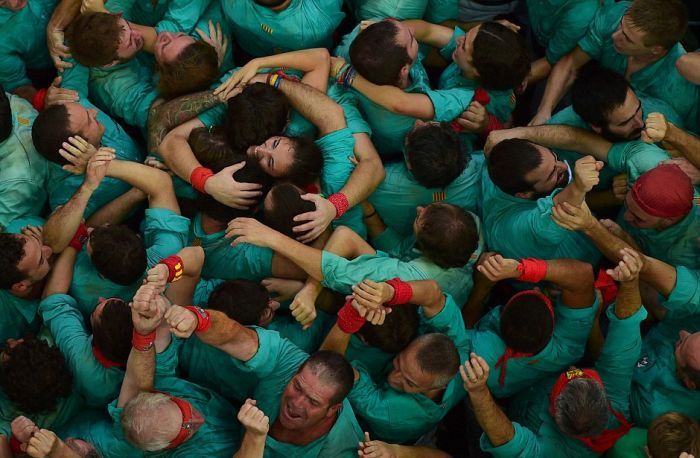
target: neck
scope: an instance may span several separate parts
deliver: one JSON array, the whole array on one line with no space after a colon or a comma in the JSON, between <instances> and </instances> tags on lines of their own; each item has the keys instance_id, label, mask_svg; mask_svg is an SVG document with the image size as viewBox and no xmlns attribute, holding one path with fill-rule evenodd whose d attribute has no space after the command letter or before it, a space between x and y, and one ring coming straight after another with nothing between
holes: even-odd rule
<instances>
[{"instance_id":1,"label":"neck","mask_svg":"<svg viewBox=\"0 0 700 458\"><path fill-rule=\"evenodd\" d=\"M211 234L222 231L226 228L226 224L216 220L201 212L201 227L205 234Z\"/></svg>"},{"instance_id":2,"label":"neck","mask_svg":"<svg viewBox=\"0 0 700 458\"><path fill-rule=\"evenodd\" d=\"M44 288L45 281L42 281L35 283L30 287L22 291L17 291L9 290L10 294L23 299L30 300L36 299L40 298Z\"/></svg>"},{"instance_id":3,"label":"neck","mask_svg":"<svg viewBox=\"0 0 700 458\"><path fill-rule=\"evenodd\" d=\"M291 430L284 427L281 423L278 417L270 428L270 436L279 441L295 445L306 445L320 438L328 433L335 423L338 413L322 420L317 424L303 430Z\"/></svg>"},{"instance_id":4,"label":"neck","mask_svg":"<svg viewBox=\"0 0 700 458\"><path fill-rule=\"evenodd\" d=\"M280 12L288 8L291 3L292 0L287 0L283 3L275 7L269 9L275 12Z\"/></svg>"},{"instance_id":5,"label":"neck","mask_svg":"<svg viewBox=\"0 0 700 458\"><path fill-rule=\"evenodd\" d=\"M637 56L628 56L628 60L635 63L638 67L644 67L653 63L659 60L668 54L668 50L660 54L653 54L651 53L643 55Z\"/></svg>"}]
</instances>

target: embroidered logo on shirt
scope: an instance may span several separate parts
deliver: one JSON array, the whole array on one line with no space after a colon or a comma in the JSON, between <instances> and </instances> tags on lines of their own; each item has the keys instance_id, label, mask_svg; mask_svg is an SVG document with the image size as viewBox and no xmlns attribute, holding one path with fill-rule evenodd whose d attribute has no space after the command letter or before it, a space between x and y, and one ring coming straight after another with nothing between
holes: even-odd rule
<instances>
[{"instance_id":1,"label":"embroidered logo on shirt","mask_svg":"<svg viewBox=\"0 0 700 458\"><path fill-rule=\"evenodd\" d=\"M694 205L696 206L700 206L700 197L694 197Z\"/></svg>"},{"instance_id":2,"label":"embroidered logo on shirt","mask_svg":"<svg viewBox=\"0 0 700 458\"><path fill-rule=\"evenodd\" d=\"M446 193L443 191L438 191L433 193L433 202L437 202L444 201L446 198Z\"/></svg>"},{"instance_id":3,"label":"embroidered logo on shirt","mask_svg":"<svg viewBox=\"0 0 700 458\"><path fill-rule=\"evenodd\" d=\"M30 121L26 118L21 117L17 117L17 119L18 123L24 126L28 126L30 123Z\"/></svg>"},{"instance_id":4,"label":"embroidered logo on shirt","mask_svg":"<svg viewBox=\"0 0 700 458\"><path fill-rule=\"evenodd\" d=\"M655 364L647 357L649 356L643 356L637 361L636 366L638 368L644 368L651 367Z\"/></svg>"},{"instance_id":5,"label":"embroidered logo on shirt","mask_svg":"<svg viewBox=\"0 0 700 458\"><path fill-rule=\"evenodd\" d=\"M273 29L270 27L266 25L261 23L260 26L263 31L269 34L271 34L273 33Z\"/></svg>"}]
</instances>

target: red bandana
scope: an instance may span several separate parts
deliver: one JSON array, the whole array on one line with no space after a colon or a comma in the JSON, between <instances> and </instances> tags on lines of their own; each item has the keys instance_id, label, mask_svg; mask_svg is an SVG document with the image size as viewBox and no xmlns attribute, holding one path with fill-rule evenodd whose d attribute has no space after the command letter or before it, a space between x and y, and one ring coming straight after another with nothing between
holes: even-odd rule
<instances>
[{"instance_id":1,"label":"red bandana","mask_svg":"<svg viewBox=\"0 0 700 458\"><path fill-rule=\"evenodd\" d=\"M511 358L518 358L534 356L534 353L526 352L519 352L507 347L504 353L497 362L495 367L500 368L499 383L500 387L504 385L506 374L507 361ZM542 299L551 314L552 320L554 323L555 317L553 307L550 299L542 293L536 290L528 290L517 293L513 296L504 307L504 310L516 298L526 295L534 295Z\"/></svg>"},{"instance_id":2,"label":"red bandana","mask_svg":"<svg viewBox=\"0 0 700 458\"><path fill-rule=\"evenodd\" d=\"M121 363L115 362L109 359L101 352L97 346L93 342L92 349L93 354L96 359L103 367L107 368L118 367L122 368L126 366Z\"/></svg>"},{"instance_id":3,"label":"red bandana","mask_svg":"<svg viewBox=\"0 0 700 458\"><path fill-rule=\"evenodd\" d=\"M582 437L576 438L593 451L600 454L611 448L616 442L620 438L628 432L632 426L625 418L622 414L614 410L609 403L608 407L620 424L618 428L610 430L605 430L599 435L592 437ZM550 394L550 412L553 418L555 418L556 412L556 401L560 394L568 384L572 380L579 378L586 378L595 380L604 389L604 385L598 373L592 369L572 369L560 375L555 384Z\"/></svg>"}]
</instances>

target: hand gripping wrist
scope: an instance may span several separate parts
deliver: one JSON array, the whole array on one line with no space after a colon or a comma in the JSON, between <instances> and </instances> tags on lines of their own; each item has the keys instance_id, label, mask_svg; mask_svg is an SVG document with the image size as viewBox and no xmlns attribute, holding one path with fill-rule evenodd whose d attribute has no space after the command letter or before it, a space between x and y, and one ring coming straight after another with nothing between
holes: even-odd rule
<instances>
[{"instance_id":1,"label":"hand gripping wrist","mask_svg":"<svg viewBox=\"0 0 700 458\"><path fill-rule=\"evenodd\" d=\"M531 258L521 259L518 265L517 270L520 274L517 280L534 283L542 281L546 275L547 271L547 261Z\"/></svg>"},{"instance_id":2,"label":"hand gripping wrist","mask_svg":"<svg viewBox=\"0 0 700 458\"><path fill-rule=\"evenodd\" d=\"M357 311L352 306L352 299L349 299L339 311L337 315L337 323L339 328L346 334L353 334L359 331L366 322L365 318L361 317Z\"/></svg>"},{"instance_id":3,"label":"hand gripping wrist","mask_svg":"<svg viewBox=\"0 0 700 458\"><path fill-rule=\"evenodd\" d=\"M410 284L401 280L401 279L397 277L387 281L386 283L392 286L394 290L394 296L385 304L390 306L393 305L400 305L409 303L413 294L412 288Z\"/></svg>"},{"instance_id":4,"label":"hand gripping wrist","mask_svg":"<svg viewBox=\"0 0 700 458\"><path fill-rule=\"evenodd\" d=\"M330 195L327 200L332 203L336 210L336 215L334 219L340 218L349 208L349 203L347 198L343 193L338 192Z\"/></svg>"},{"instance_id":5,"label":"hand gripping wrist","mask_svg":"<svg viewBox=\"0 0 700 458\"><path fill-rule=\"evenodd\" d=\"M195 332L200 333L208 331L211 327L212 324L210 315L205 309L195 306L191 305L184 307L196 315L198 323Z\"/></svg>"},{"instance_id":6,"label":"hand gripping wrist","mask_svg":"<svg viewBox=\"0 0 700 458\"><path fill-rule=\"evenodd\" d=\"M190 182L193 188L199 192L205 194L207 194L205 190L205 183L210 177L214 175L213 171L211 169L201 166L199 166L192 171L190 177Z\"/></svg>"},{"instance_id":7,"label":"hand gripping wrist","mask_svg":"<svg viewBox=\"0 0 700 458\"><path fill-rule=\"evenodd\" d=\"M82 249L89 236L87 229L87 226L83 223L81 223L69 243L69 246L73 248L79 253Z\"/></svg>"},{"instance_id":8,"label":"hand gripping wrist","mask_svg":"<svg viewBox=\"0 0 700 458\"><path fill-rule=\"evenodd\" d=\"M181 279L184 273L184 264L182 260L179 256L174 255L164 258L158 263L167 266L169 272L167 282L170 283L175 282Z\"/></svg>"},{"instance_id":9,"label":"hand gripping wrist","mask_svg":"<svg viewBox=\"0 0 700 458\"><path fill-rule=\"evenodd\" d=\"M138 333L135 328L132 333L132 344L133 348L139 351L149 351L154 345L156 337L156 332L155 330L148 334L145 335Z\"/></svg>"}]
</instances>

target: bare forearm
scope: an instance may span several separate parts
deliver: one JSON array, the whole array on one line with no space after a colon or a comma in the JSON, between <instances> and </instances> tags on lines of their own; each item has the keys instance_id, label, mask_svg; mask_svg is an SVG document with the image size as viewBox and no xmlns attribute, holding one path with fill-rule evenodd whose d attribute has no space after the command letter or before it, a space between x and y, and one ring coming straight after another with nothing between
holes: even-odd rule
<instances>
[{"instance_id":1,"label":"bare forearm","mask_svg":"<svg viewBox=\"0 0 700 458\"><path fill-rule=\"evenodd\" d=\"M546 58L543 57L533 62L531 67L531 71L528 77L528 84L533 84L542 80L548 77L552 69L552 67L549 63Z\"/></svg>"},{"instance_id":2,"label":"bare forearm","mask_svg":"<svg viewBox=\"0 0 700 458\"><path fill-rule=\"evenodd\" d=\"M116 199L108 203L93 213L86 223L87 227L98 227L104 224L118 224L125 220L133 210L146 200L146 194L137 188L132 188Z\"/></svg>"},{"instance_id":3,"label":"bare forearm","mask_svg":"<svg viewBox=\"0 0 700 458\"><path fill-rule=\"evenodd\" d=\"M141 392L149 392L153 390L153 383L155 375L155 346L146 351L140 351L132 348L128 358L126 370L118 401L118 407L123 407L130 400L136 396Z\"/></svg>"},{"instance_id":4,"label":"bare forearm","mask_svg":"<svg viewBox=\"0 0 700 458\"><path fill-rule=\"evenodd\" d=\"M362 133L358 134L354 134L355 142L355 157L360 160L340 192L344 194L348 200L350 207L354 206L368 198L373 193L384 178L385 174L383 166L377 152L367 134Z\"/></svg>"},{"instance_id":5,"label":"bare forearm","mask_svg":"<svg viewBox=\"0 0 700 458\"><path fill-rule=\"evenodd\" d=\"M358 74L353 82L352 87L364 95L373 102L394 113L425 119L433 119L435 115L434 107L431 100L427 95L419 93L408 93L397 87L388 85L375 85Z\"/></svg>"},{"instance_id":6,"label":"bare forearm","mask_svg":"<svg viewBox=\"0 0 700 458\"><path fill-rule=\"evenodd\" d=\"M42 296L44 298L54 294L65 294L69 291L73 277L73 270L75 262L78 253L71 247L66 247L61 253L57 260L54 264L47 280Z\"/></svg>"},{"instance_id":7,"label":"bare forearm","mask_svg":"<svg viewBox=\"0 0 700 458\"><path fill-rule=\"evenodd\" d=\"M256 332L227 317L224 313L212 310L209 310L212 325L208 331L196 334L202 342L218 348L237 359L243 361L247 361L257 353L259 346L258 336Z\"/></svg>"},{"instance_id":8,"label":"bare forearm","mask_svg":"<svg viewBox=\"0 0 700 458\"><path fill-rule=\"evenodd\" d=\"M149 197L151 207L156 208L164 208L172 210L179 214L179 206L176 199L171 177L165 172L149 166L130 161L124 161L112 160L107 170L107 175L128 183L146 193Z\"/></svg>"},{"instance_id":9,"label":"bare forearm","mask_svg":"<svg viewBox=\"0 0 700 458\"><path fill-rule=\"evenodd\" d=\"M663 142L667 142L683 155L690 162L697 168L700 168L700 138L697 137L677 127L671 123L669 123L669 129Z\"/></svg>"},{"instance_id":10,"label":"bare forearm","mask_svg":"<svg viewBox=\"0 0 700 458\"><path fill-rule=\"evenodd\" d=\"M580 190L575 182L571 182L560 192L554 196L553 201L554 205L558 205L564 202L567 202L575 206L580 207L584 201L586 196L585 192Z\"/></svg>"},{"instance_id":11,"label":"bare forearm","mask_svg":"<svg viewBox=\"0 0 700 458\"><path fill-rule=\"evenodd\" d=\"M239 450L233 455L233 458L259 458L263 456L265 448L266 435L253 434L246 431L244 434Z\"/></svg>"},{"instance_id":12,"label":"bare forearm","mask_svg":"<svg viewBox=\"0 0 700 458\"><path fill-rule=\"evenodd\" d=\"M498 447L507 443L513 439L515 432L512 423L502 410L498 407L489 391L486 389L480 392L470 392L469 397L478 422L481 427L494 447Z\"/></svg>"},{"instance_id":13,"label":"bare forearm","mask_svg":"<svg viewBox=\"0 0 700 458\"><path fill-rule=\"evenodd\" d=\"M345 355L351 336L352 335L342 331L336 322L331 329L324 340L319 349L331 351L341 355Z\"/></svg>"},{"instance_id":14,"label":"bare forearm","mask_svg":"<svg viewBox=\"0 0 700 458\"><path fill-rule=\"evenodd\" d=\"M589 229L583 231L603 254L606 258L615 263L619 262L622 258L620 251L624 248L629 248L636 249L623 240L609 232L600 222L596 220L594 225Z\"/></svg>"},{"instance_id":15,"label":"bare forearm","mask_svg":"<svg viewBox=\"0 0 700 458\"><path fill-rule=\"evenodd\" d=\"M450 455L438 449L424 446L414 446L391 444L392 449L395 454L396 458L450 458Z\"/></svg>"},{"instance_id":16,"label":"bare forearm","mask_svg":"<svg viewBox=\"0 0 700 458\"><path fill-rule=\"evenodd\" d=\"M413 32L414 36L419 43L426 43L439 49L449 43L453 33L453 28L431 23L423 20L412 19L403 21L405 25L409 26Z\"/></svg>"},{"instance_id":17,"label":"bare forearm","mask_svg":"<svg viewBox=\"0 0 700 458\"><path fill-rule=\"evenodd\" d=\"M664 297L668 297L676 286L677 280L677 268L657 259L645 256L644 264L640 273L640 279L646 283Z\"/></svg>"},{"instance_id":18,"label":"bare forearm","mask_svg":"<svg viewBox=\"0 0 700 458\"><path fill-rule=\"evenodd\" d=\"M563 125L544 125L539 126L515 128L518 138L523 138L532 142L548 147L575 151L585 155L586 154L594 156L598 160L607 161L607 154L612 144L598 135L592 133L579 128Z\"/></svg>"},{"instance_id":19,"label":"bare forearm","mask_svg":"<svg viewBox=\"0 0 700 458\"><path fill-rule=\"evenodd\" d=\"M324 277L321 267L322 255L322 251L303 244L297 241L278 233L271 241L269 245L270 248L288 259L300 267L310 276L316 280L323 281Z\"/></svg>"},{"instance_id":20,"label":"bare forearm","mask_svg":"<svg viewBox=\"0 0 700 458\"><path fill-rule=\"evenodd\" d=\"M615 314L620 319L625 319L637 312L642 305L638 279L619 283L618 293L615 302Z\"/></svg>"},{"instance_id":21,"label":"bare forearm","mask_svg":"<svg viewBox=\"0 0 700 458\"><path fill-rule=\"evenodd\" d=\"M61 252L70 242L80 225L88 202L94 190L82 185L77 190L71 199L64 205L56 210L47 220L43 228L43 236L45 244L51 247L54 253Z\"/></svg>"},{"instance_id":22,"label":"bare forearm","mask_svg":"<svg viewBox=\"0 0 700 458\"><path fill-rule=\"evenodd\" d=\"M420 280L407 282L411 285L412 291L412 295L409 303L418 305L423 308L423 312L426 318L430 318L438 314L444 307L446 300L439 285L433 280Z\"/></svg>"},{"instance_id":23,"label":"bare forearm","mask_svg":"<svg viewBox=\"0 0 700 458\"><path fill-rule=\"evenodd\" d=\"M342 107L336 103L326 95L318 90L310 86L302 83L284 79L280 81L279 88L287 97L291 105L303 116L316 126L319 131L319 137L331 132L345 128L347 125Z\"/></svg>"},{"instance_id":24,"label":"bare forearm","mask_svg":"<svg viewBox=\"0 0 700 458\"><path fill-rule=\"evenodd\" d=\"M467 301L462 310L462 315L466 328L473 328L476 323L484 315L484 308L489 295L495 284L484 277L482 278L476 277L477 274L475 274L474 284Z\"/></svg>"},{"instance_id":25,"label":"bare forearm","mask_svg":"<svg viewBox=\"0 0 700 458\"><path fill-rule=\"evenodd\" d=\"M376 210L368 201L364 201L362 205L363 205L363 218L368 230L368 234L371 239L378 236L385 231L387 227L383 221L381 217Z\"/></svg>"},{"instance_id":26,"label":"bare forearm","mask_svg":"<svg viewBox=\"0 0 700 458\"><path fill-rule=\"evenodd\" d=\"M79 13L81 4L81 0L62 0L55 9L48 24L47 29L49 31L58 30L63 31Z\"/></svg>"},{"instance_id":27,"label":"bare forearm","mask_svg":"<svg viewBox=\"0 0 700 458\"><path fill-rule=\"evenodd\" d=\"M576 76L576 70L573 58L571 54L561 58L554 66L551 70L541 102L538 111L541 113L545 113L550 116L561 99L571 86Z\"/></svg>"},{"instance_id":28,"label":"bare forearm","mask_svg":"<svg viewBox=\"0 0 700 458\"><path fill-rule=\"evenodd\" d=\"M201 166L201 163L197 160L188 143L188 137L179 132L171 131L165 138L159 147L158 152L168 167L181 179L189 183L191 175L194 169Z\"/></svg>"},{"instance_id":29,"label":"bare forearm","mask_svg":"<svg viewBox=\"0 0 700 458\"><path fill-rule=\"evenodd\" d=\"M330 66L330 55L327 49L323 48L316 48L297 51L295 51L252 59L258 68L271 68L278 67L296 69L305 73L301 81L325 93L328 86L328 77Z\"/></svg>"}]
</instances>

